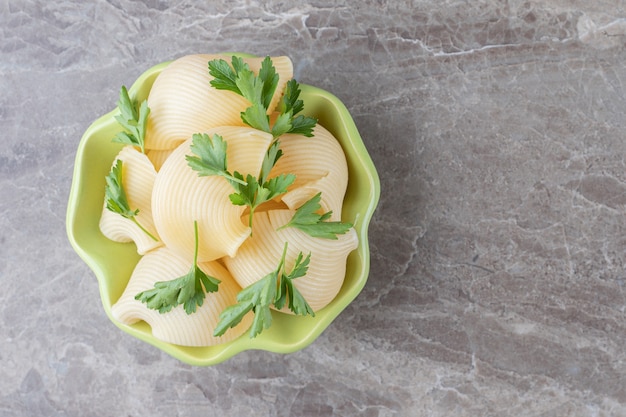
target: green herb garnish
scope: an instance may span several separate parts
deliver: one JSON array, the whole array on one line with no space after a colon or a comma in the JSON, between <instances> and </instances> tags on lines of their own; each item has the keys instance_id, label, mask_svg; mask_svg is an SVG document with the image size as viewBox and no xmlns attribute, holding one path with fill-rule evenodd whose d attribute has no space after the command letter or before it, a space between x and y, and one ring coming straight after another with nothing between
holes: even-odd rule
<instances>
[{"instance_id":1,"label":"green herb garnish","mask_svg":"<svg viewBox=\"0 0 626 417\"><path fill-rule=\"evenodd\" d=\"M258 75L254 74L242 58L233 56L230 65L223 59L210 60L208 64L209 74L215 78L209 82L216 89L231 91L246 98L252 105L240 114L243 122L252 127L272 134L274 138L286 133L297 133L309 137L313 136L312 132L317 122L314 118L297 114L303 110L303 102L299 99L300 89L299 85L293 78L287 82L285 92L277 108L279 114L273 126L270 126L270 120L268 114L269 106L278 84L279 77L269 56L264 58Z\"/></svg>"},{"instance_id":2,"label":"green herb garnish","mask_svg":"<svg viewBox=\"0 0 626 417\"><path fill-rule=\"evenodd\" d=\"M145 147L144 143L147 126L148 117L150 110L145 99L139 106L136 101L130 99L126 86L122 86L120 90L118 105L121 114L114 116L118 122L126 131L119 132L112 140L115 142L127 144L140 147L142 153L145 153Z\"/></svg>"},{"instance_id":3,"label":"green herb garnish","mask_svg":"<svg viewBox=\"0 0 626 417\"><path fill-rule=\"evenodd\" d=\"M314 312L302 295L293 284L293 280L306 275L310 261L311 254L308 254L305 258L302 252L299 252L291 272L287 274L283 272L276 294L274 305L277 309L282 309L286 303L288 307L295 315L307 315L315 316ZM285 243L285 251L287 247L287 243Z\"/></svg>"},{"instance_id":4,"label":"green herb garnish","mask_svg":"<svg viewBox=\"0 0 626 417\"><path fill-rule=\"evenodd\" d=\"M174 307L183 304L184 309L187 314L191 314L195 312L197 307L202 306L204 301L206 292L217 292L220 280L204 273L198 266L197 260L198 252L198 230L197 221L194 221L195 248L193 265L187 274L172 280L155 282L153 289L148 290L138 293L135 297L136 300L146 303L147 307L156 310L163 314L169 311Z\"/></svg>"},{"instance_id":5,"label":"green herb garnish","mask_svg":"<svg viewBox=\"0 0 626 417\"><path fill-rule=\"evenodd\" d=\"M323 238L336 240L338 234L345 234L352 226L352 224L335 221L326 221L332 214L332 210L321 215L317 213L321 208L320 202L321 200L321 194L320 192L306 202L296 210L291 220L286 224L278 228L278 230L288 227L294 227L299 229L313 237Z\"/></svg>"},{"instance_id":6,"label":"green herb garnish","mask_svg":"<svg viewBox=\"0 0 626 417\"><path fill-rule=\"evenodd\" d=\"M262 204L286 192L288 187L295 181L295 174L282 174L276 177L268 178L269 172L282 154L278 146L278 142L274 142L267 151L263 162L259 178L249 174L244 178L242 174L236 171L232 174L228 171L226 163L227 155L227 145L223 138L217 134L211 139L206 135L195 134L192 139L191 151L196 155L187 155L188 165L194 170L198 172L200 176L211 175L221 176L228 180L235 192L229 195L232 205L247 206L249 210L249 227L252 228L255 209Z\"/></svg>"},{"instance_id":7,"label":"green herb garnish","mask_svg":"<svg viewBox=\"0 0 626 417\"><path fill-rule=\"evenodd\" d=\"M249 210L249 227L253 227L253 217L256 208L262 204L286 192L289 185L295 181L295 174L283 174L272 178L260 184L256 177L248 174L245 180L245 185L238 183L231 183L237 192L229 195L231 202L235 205L248 206ZM243 180L243 176L237 172L233 173L239 179Z\"/></svg>"},{"instance_id":8,"label":"green herb garnish","mask_svg":"<svg viewBox=\"0 0 626 417\"><path fill-rule=\"evenodd\" d=\"M153 240L158 241L158 239L153 235L138 222L136 218L139 212L139 209L131 210L123 185L122 177L123 175L123 164L122 160L118 159L115 165L113 165L109 173L105 178L106 182L105 191L105 200L107 209L124 217L132 221Z\"/></svg>"},{"instance_id":9,"label":"green herb garnish","mask_svg":"<svg viewBox=\"0 0 626 417\"><path fill-rule=\"evenodd\" d=\"M306 274L310 260L310 254L306 257L300 252L291 271L285 272L285 261L288 244L285 243L282 255L277 268L258 281L240 291L237 296L237 304L227 307L220 315L220 319L214 332L214 336L222 336L228 329L237 325L249 311L253 311L254 317L249 334L250 338L254 338L264 330L270 327L272 322L271 306L281 309L286 304L291 311L298 315L307 315L315 316L314 312L302 295L293 284L293 280Z\"/></svg>"},{"instance_id":10,"label":"green herb garnish","mask_svg":"<svg viewBox=\"0 0 626 417\"><path fill-rule=\"evenodd\" d=\"M230 174L227 168L227 144L221 136L216 134L211 138L206 134L194 134L192 137L191 151L197 156L187 155L186 158L188 164L193 170L197 171L199 176L221 176L232 182L245 184L245 182Z\"/></svg>"}]
</instances>

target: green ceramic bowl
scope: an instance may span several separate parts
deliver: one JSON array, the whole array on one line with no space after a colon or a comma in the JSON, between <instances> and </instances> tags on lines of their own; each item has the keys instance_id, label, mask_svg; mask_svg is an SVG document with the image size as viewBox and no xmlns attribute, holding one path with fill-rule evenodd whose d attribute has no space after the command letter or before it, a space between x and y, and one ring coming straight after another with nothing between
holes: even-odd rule
<instances>
[{"instance_id":1,"label":"green ceramic bowl","mask_svg":"<svg viewBox=\"0 0 626 417\"><path fill-rule=\"evenodd\" d=\"M111 314L111 307L121 295L139 258L134 243L124 244L111 241L100 232L98 225L104 197L105 178L121 145L110 141L120 129L114 118L115 110L97 119L85 132L78 146L67 212L67 233L73 248L94 272L98 280L102 303L107 315L122 330L160 349L185 363L201 366L217 364L244 350L258 349L280 353L290 353L301 349L312 343L361 291L368 278L370 257L367 232L370 221L379 199L380 187L378 175L349 112L339 99L326 91L306 85L301 85L301 96L305 105L304 113L318 118L320 123L337 137L344 149L349 167L349 182L343 210L343 219L354 222L359 238L359 247L348 256L345 281L337 297L313 317L294 316L273 312L272 326L254 339L250 339L247 332L230 343L209 347L184 347L163 342L153 337L149 326L143 322L128 326L115 321ZM140 76L129 90L131 96L140 101L147 97L155 79L169 62L153 67Z\"/></svg>"}]
</instances>

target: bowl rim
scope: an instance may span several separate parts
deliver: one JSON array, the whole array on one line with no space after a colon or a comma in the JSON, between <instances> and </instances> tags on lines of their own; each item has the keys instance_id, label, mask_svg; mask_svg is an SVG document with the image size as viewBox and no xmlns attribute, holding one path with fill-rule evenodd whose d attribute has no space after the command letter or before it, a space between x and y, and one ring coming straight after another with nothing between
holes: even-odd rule
<instances>
[{"instance_id":1,"label":"bowl rim","mask_svg":"<svg viewBox=\"0 0 626 417\"><path fill-rule=\"evenodd\" d=\"M89 125L83 134L77 147L66 216L66 232L71 245L80 258L88 265L96 277L102 305L108 317L118 328L131 335L158 348L173 357L187 364L198 366L205 366L218 364L245 350L263 350L279 353L290 353L303 349L314 341L359 294L365 285L369 275L370 255L368 233L368 228L380 198L380 182L377 171L360 135L353 119L343 102L333 94L320 88L300 83L303 98L316 96L331 103L336 109L341 129L348 133L346 145L340 140L345 153L357 162L366 176L358 180L367 184L367 203L358 210L361 215L354 224L360 243L354 253L360 258L360 268L357 272L359 277L354 284L341 297L337 296L332 303L333 307L323 320L316 320L306 316L297 318L311 325L305 337L295 342L287 343L283 340L280 344L268 336L270 328L256 338L245 343L239 339L248 338L247 331L234 341L206 348L196 348L184 347L163 342L155 338L149 330L149 326L143 322L130 326L122 324L112 317L110 306L113 302L105 295L107 288L107 277L101 265L79 241L78 218L86 180L81 174L87 149L91 138L112 121L118 112L116 108L99 117ZM172 61L165 61L150 68L142 73L128 90L132 98L152 78L152 82ZM249 54L228 52L223 55L254 56ZM345 148L349 143L352 152L348 152ZM202 355L203 351L211 354Z\"/></svg>"}]
</instances>

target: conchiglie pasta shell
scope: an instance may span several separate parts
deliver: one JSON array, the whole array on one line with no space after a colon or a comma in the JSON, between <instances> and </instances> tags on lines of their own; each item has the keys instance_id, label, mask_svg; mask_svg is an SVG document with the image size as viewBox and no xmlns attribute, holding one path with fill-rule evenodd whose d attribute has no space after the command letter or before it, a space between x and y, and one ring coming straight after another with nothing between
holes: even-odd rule
<instances>
[{"instance_id":1,"label":"conchiglie pasta shell","mask_svg":"<svg viewBox=\"0 0 626 417\"><path fill-rule=\"evenodd\" d=\"M158 172L165 161L171 154L175 148L172 149L162 150L151 149L153 150L146 150L146 154L152 163L156 171Z\"/></svg>"},{"instance_id":2,"label":"conchiglie pasta shell","mask_svg":"<svg viewBox=\"0 0 626 417\"><path fill-rule=\"evenodd\" d=\"M236 295L241 289L226 269L217 262L199 263L199 268L207 274L221 281L217 292L207 294L202 306L198 307L195 313L188 315L181 304L164 314L150 308L134 298L138 293L153 288L155 282L172 280L188 273L193 265L166 247L162 247L143 256L138 263L122 296L112 307L113 317L122 323L129 325L142 320L151 326L153 335L164 342L187 346L209 346L234 340L249 328L253 314L247 314L238 325L219 337L212 336L219 319L220 313L228 306L236 303Z\"/></svg>"},{"instance_id":3,"label":"conchiglie pasta shell","mask_svg":"<svg viewBox=\"0 0 626 417\"><path fill-rule=\"evenodd\" d=\"M314 130L314 137L308 138L301 135L289 134L282 135L279 140L284 154L278 161L269 176L273 176L283 172L290 172L296 174L296 181L289 187L288 192L280 198L290 209L296 209L316 194L321 191L321 205L324 212L333 211L330 220L340 222L343 203L348 181L348 169L344 152L336 138L326 129L318 124Z\"/></svg>"},{"instance_id":4,"label":"conchiglie pasta shell","mask_svg":"<svg viewBox=\"0 0 626 417\"><path fill-rule=\"evenodd\" d=\"M231 57L224 55L197 54L182 57L174 61L164 69L154 82L148 98L148 104L151 110L148 121L145 145L146 149L172 149L195 133L202 133L214 127L227 125L236 126L244 125L239 114L251 105L248 100L231 91L216 89L209 84L213 78L208 71L208 61L218 58L223 59L230 63ZM268 111L268 115L275 108L283 92L287 82L293 77L293 65L288 57L272 57L273 64L279 77L279 81ZM263 58L243 58L253 72L258 73Z\"/></svg>"},{"instance_id":5,"label":"conchiglie pasta shell","mask_svg":"<svg viewBox=\"0 0 626 417\"><path fill-rule=\"evenodd\" d=\"M343 235L339 235L337 240L315 238L295 228L291 227L277 231L276 229L290 221L295 211L289 210L273 210L255 214L255 232L240 248L235 258L224 258L225 264L237 282L243 287L247 287L277 268L286 241L288 246L285 264L287 272L291 270L300 251L304 256L311 255L308 271L305 276L296 279L292 282L302 294L314 311L318 311L332 301L340 290L345 276L347 255L358 246L358 238L354 229ZM286 308L282 311L289 312Z\"/></svg>"},{"instance_id":6,"label":"conchiglie pasta shell","mask_svg":"<svg viewBox=\"0 0 626 417\"><path fill-rule=\"evenodd\" d=\"M122 185L126 194L130 209L139 209L139 213L135 217L138 223L158 239L158 235L152 216L151 196L156 175L156 171L147 156L131 146L125 146L118 154L114 160L113 165L119 160L123 161L122 170ZM138 254L143 254L150 250L162 245L161 241L153 239L132 221L107 209L105 202L99 224L100 229L107 238L117 242L135 242Z\"/></svg>"},{"instance_id":7,"label":"conchiglie pasta shell","mask_svg":"<svg viewBox=\"0 0 626 417\"><path fill-rule=\"evenodd\" d=\"M158 172L153 190L152 203L155 222L161 238L165 244L180 255L189 259L193 256L195 243L193 222L198 221L199 237L199 245L198 260L203 261L211 261L227 255L234 256L237 250L250 233L250 228L240 219L245 207L233 205L228 196L234 192L232 186L221 176L198 176L198 172L191 169L184 156L193 154L190 149L191 140L187 140L173 152ZM258 175L265 153L272 140L272 135L247 127L222 127L209 130L207 134L212 137L214 133L221 135L227 143L227 163L229 170L247 174Z\"/></svg>"}]
</instances>

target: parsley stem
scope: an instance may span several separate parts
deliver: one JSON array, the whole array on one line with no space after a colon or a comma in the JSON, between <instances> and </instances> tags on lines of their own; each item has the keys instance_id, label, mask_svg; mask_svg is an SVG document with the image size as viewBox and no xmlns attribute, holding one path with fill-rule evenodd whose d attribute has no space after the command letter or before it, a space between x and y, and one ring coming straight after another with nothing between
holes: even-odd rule
<instances>
[{"instance_id":1,"label":"parsley stem","mask_svg":"<svg viewBox=\"0 0 626 417\"><path fill-rule=\"evenodd\" d=\"M247 182L234 176L227 173L221 173L217 175L219 175L223 177L228 180L228 181L233 182L240 184L244 186L247 186L248 184Z\"/></svg>"},{"instance_id":2,"label":"parsley stem","mask_svg":"<svg viewBox=\"0 0 626 417\"><path fill-rule=\"evenodd\" d=\"M288 246L288 242L286 240L284 246L283 251L284 252L282 252L280 264L277 270L277 272L280 271L281 268L283 268L285 262L287 251Z\"/></svg>"},{"instance_id":3,"label":"parsley stem","mask_svg":"<svg viewBox=\"0 0 626 417\"><path fill-rule=\"evenodd\" d=\"M130 218L137 226L151 238L155 241L158 241L158 239L153 235L139 223L135 217L134 216Z\"/></svg>"},{"instance_id":4,"label":"parsley stem","mask_svg":"<svg viewBox=\"0 0 626 417\"><path fill-rule=\"evenodd\" d=\"M279 264L275 272L276 278L276 284L277 290L281 288L281 284L283 273L281 273L281 270L283 270L287 251L288 246L288 242L286 241L285 241L283 250ZM276 303L276 301L278 297L278 293L277 292L277 296L273 302Z\"/></svg>"},{"instance_id":5,"label":"parsley stem","mask_svg":"<svg viewBox=\"0 0 626 417\"><path fill-rule=\"evenodd\" d=\"M251 236L252 236L253 230L253 221L254 211L254 207L251 206L250 208L249 215L249 221L248 223L251 230L250 235Z\"/></svg>"},{"instance_id":6,"label":"parsley stem","mask_svg":"<svg viewBox=\"0 0 626 417\"><path fill-rule=\"evenodd\" d=\"M194 220L194 235L195 239L194 258L194 265L197 265L198 251L199 246L198 231L198 227L197 220Z\"/></svg>"}]
</instances>

